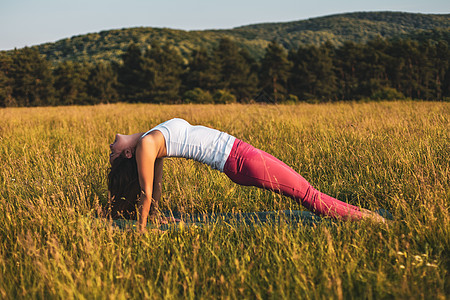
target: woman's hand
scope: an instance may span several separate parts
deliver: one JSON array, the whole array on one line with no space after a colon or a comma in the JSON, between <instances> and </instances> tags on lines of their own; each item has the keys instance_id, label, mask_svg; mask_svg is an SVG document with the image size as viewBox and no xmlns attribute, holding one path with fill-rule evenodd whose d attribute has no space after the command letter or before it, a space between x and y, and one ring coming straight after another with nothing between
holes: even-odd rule
<instances>
[{"instance_id":1,"label":"woman's hand","mask_svg":"<svg viewBox=\"0 0 450 300\"><path fill-rule=\"evenodd\" d=\"M152 228L148 229L147 228L141 229L138 228L137 232L140 234L150 234L148 233L157 234L165 234L166 232L162 230L156 228Z\"/></svg>"},{"instance_id":2,"label":"woman's hand","mask_svg":"<svg viewBox=\"0 0 450 300\"><path fill-rule=\"evenodd\" d=\"M160 224L164 224L173 223L181 222L181 219L180 219L173 217L167 217L161 216L158 221L159 221Z\"/></svg>"}]
</instances>

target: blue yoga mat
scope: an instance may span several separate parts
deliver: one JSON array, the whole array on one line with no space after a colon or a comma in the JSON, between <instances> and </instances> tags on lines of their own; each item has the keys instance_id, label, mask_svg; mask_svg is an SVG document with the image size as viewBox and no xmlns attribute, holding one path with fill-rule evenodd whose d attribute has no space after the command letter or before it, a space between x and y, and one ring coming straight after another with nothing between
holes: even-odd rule
<instances>
[{"instance_id":1,"label":"blue yoga mat","mask_svg":"<svg viewBox=\"0 0 450 300\"><path fill-rule=\"evenodd\" d=\"M206 225L218 224L229 225L237 227L244 226L250 227L259 226L264 224L275 225L279 224L283 222L290 225L304 225L309 226L323 222L331 222L331 219L324 219L308 211L297 211L286 210L282 211L260 212L239 213L213 214L181 215L177 213L172 213L166 212L162 215L166 217L174 217L182 220L182 222L175 222L167 224L163 224L158 227L156 225L150 224L146 227L151 228L157 228L161 230L165 230L194 227L202 227ZM131 229L136 227L136 221L128 220L113 220L112 225L121 229Z\"/></svg>"}]
</instances>

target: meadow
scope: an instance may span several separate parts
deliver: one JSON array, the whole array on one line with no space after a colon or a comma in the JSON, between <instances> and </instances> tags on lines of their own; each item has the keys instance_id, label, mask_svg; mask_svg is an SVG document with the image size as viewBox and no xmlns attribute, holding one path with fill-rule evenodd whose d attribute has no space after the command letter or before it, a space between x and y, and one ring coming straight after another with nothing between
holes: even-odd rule
<instances>
[{"instance_id":1,"label":"meadow","mask_svg":"<svg viewBox=\"0 0 450 300\"><path fill-rule=\"evenodd\" d=\"M398 102L273 105L172 105L122 104L76 107L0 108L0 298L5 299L111 299L145 298L150 299L399 299L446 299L450 293L450 163L450 103L405 101ZM175 117L184 118L193 124L200 124L223 130L278 157L296 170L318 189L341 200L369 209L386 208L395 218L387 224L339 222L324 222L313 226L280 224L255 226L225 226L213 223L203 227L178 228L161 233L139 234L132 230L119 230L97 216L107 201L106 177L108 170L109 145L117 132L126 134L145 131L163 121ZM287 198L254 188L236 186L223 174L193 161L165 158L163 195L159 208L184 213L214 213L301 210L302 206Z\"/></svg>"}]
</instances>

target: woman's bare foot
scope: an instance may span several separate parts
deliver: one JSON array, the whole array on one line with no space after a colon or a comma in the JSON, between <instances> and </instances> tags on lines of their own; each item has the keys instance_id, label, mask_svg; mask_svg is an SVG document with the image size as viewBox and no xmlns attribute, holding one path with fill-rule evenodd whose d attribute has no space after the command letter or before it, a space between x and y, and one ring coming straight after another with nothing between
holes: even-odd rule
<instances>
[{"instance_id":1,"label":"woman's bare foot","mask_svg":"<svg viewBox=\"0 0 450 300\"><path fill-rule=\"evenodd\" d=\"M366 209L361 208L362 215L363 219L368 219L376 223L387 223L387 220L380 215L376 213Z\"/></svg>"}]
</instances>

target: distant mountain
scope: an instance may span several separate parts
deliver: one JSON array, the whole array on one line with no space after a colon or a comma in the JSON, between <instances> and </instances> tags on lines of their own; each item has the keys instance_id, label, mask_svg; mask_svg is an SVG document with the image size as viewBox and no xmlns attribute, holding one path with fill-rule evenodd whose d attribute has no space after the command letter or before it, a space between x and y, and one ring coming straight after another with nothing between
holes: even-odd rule
<instances>
[{"instance_id":1,"label":"distant mountain","mask_svg":"<svg viewBox=\"0 0 450 300\"><path fill-rule=\"evenodd\" d=\"M55 42L34 46L51 61L55 62L68 60L75 61L97 61L101 60L118 61L130 43L134 42L144 50L154 41L171 44L183 56L187 58L191 51L203 47L210 49L216 45L220 39L227 37L233 40L248 51L256 58L262 57L266 47L270 41L275 40L287 49L297 48L299 45L318 44L328 41L335 45L339 45L346 41L365 42L376 37L392 38L397 37L419 37L436 36L448 39L450 35L450 14L437 15L396 12L359 12L327 16L292 22L255 24L227 30L186 31L163 28L154 28L146 27L112 30L76 36Z\"/></svg>"}]
</instances>

